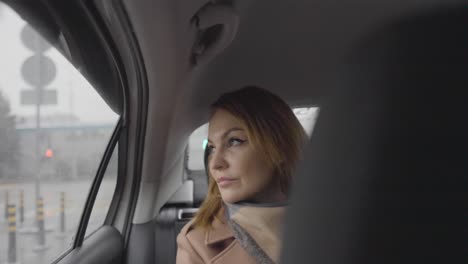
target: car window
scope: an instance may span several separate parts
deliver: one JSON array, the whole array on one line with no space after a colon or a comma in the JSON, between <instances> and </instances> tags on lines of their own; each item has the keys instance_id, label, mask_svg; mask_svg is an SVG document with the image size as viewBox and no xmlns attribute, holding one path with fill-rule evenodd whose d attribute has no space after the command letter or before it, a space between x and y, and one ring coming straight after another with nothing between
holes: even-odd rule
<instances>
[{"instance_id":1,"label":"car window","mask_svg":"<svg viewBox=\"0 0 468 264\"><path fill-rule=\"evenodd\" d=\"M104 152L119 118L101 98L92 86L57 50L46 42L24 21L13 11L4 5L0 5L0 32L2 41L0 43L0 263L49 263L58 255L69 249L78 226L85 202ZM102 224L115 188L117 165L113 156L103 181L88 228L90 233Z\"/></svg>"},{"instance_id":2,"label":"car window","mask_svg":"<svg viewBox=\"0 0 468 264\"><path fill-rule=\"evenodd\" d=\"M188 150L188 157L187 168L191 171L195 171L204 170L203 157L204 149L207 143L208 124L204 124L195 130L191 135L189 139ZM316 119L318 115L319 107L303 107L301 108L293 108L294 113L304 128L304 129L309 137L311 136Z\"/></svg>"}]
</instances>

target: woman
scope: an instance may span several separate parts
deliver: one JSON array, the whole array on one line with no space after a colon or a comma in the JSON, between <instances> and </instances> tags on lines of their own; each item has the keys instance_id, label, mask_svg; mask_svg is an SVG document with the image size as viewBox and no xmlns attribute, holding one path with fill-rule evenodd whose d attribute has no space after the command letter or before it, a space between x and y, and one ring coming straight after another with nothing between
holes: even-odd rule
<instances>
[{"instance_id":1,"label":"woman","mask_svg":"<svg viewBox=\"0 0 468 264\"><path fill-rule=\"evenodd\" d=\"M176 264L203 263L218 263L222 264L235 263L278 263L281 246L281 226L292 175L306 137L304 130L289 106L276 95L257 87L246 87L239 90L225 94L212 104L212 110L208 131L208 143L205 154L205 164L209 179L208 193L195 218L183 228L177 238L178 248Z\"/></svg>"}]
</instances>

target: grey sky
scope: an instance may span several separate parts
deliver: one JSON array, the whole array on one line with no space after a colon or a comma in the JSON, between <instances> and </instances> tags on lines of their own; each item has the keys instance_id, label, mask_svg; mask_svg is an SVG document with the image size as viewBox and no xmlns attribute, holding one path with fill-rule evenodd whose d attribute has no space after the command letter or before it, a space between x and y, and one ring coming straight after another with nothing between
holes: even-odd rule
<instances>
[{"instance_id":1,"label":"grey sky","mask_svg":"<svg viewBox=\"0 0 468 264\"><path fill-rule=\"evenodd\" d=\"M57 75L55 79L47 88L57 90L58 99L58 104L54 106L42 106L42 113L46 116L55 115L74 114L84 123L90 124L111 123L115 121L117 117L104 102L95 91L92 87L80 74L60 53L52 48L45 53L56 63ZM31 86L24 81L21 74L21 69L22 63L34 53L30 51L22 44L20 37L20 32L26 23L15 13L11 9L0 3L0 31L2 35L2 40L0 43L0 90L5 97L9 100L13 113L18 116L34 116L35 112L35 106L25 106L20 104L20 91L24 89L31 89Z\"/></svg>"}]
</instances>

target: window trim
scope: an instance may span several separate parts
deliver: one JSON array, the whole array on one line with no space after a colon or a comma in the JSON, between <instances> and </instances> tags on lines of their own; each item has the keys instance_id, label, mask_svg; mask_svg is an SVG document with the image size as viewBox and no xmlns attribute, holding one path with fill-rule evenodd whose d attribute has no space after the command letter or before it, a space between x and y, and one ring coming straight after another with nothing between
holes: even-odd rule
<instances>
[{"instance_id":1,"label":"window trim","mask_svg":"<svg viewBox=\"0 0 468 264\"><path fill-rule=\"evenodd\" d=\"M100 186L108 165L113 153L116 146L119 141L123 127L122 124L122 117L120 117L110 139L100 163L95 177L91 185L91 188L87 197L83 210L79 225L73 243L72 249L74 249L82 246L85 236L89 221ZM120 197L115 196L119 193L117 186L122 187L116 184L116 188L114 194L111 204L111 207L114 201L120 201ZM122 174L119 174L117 181L120 179ZM107 221L107 215L106 218Z\"/></svg>"},{"instance_id":2,"label":"window trim","mask_svg":"<svg viewBox=\"0 0 468 264\"><path fill-rule=\"evenodd\" d=\"M115 219L118 211L119 204L122 198L123 194L123 190L126 178L125 174L127 170L127 163L125 162L127 159L127 144L128 140L127 135L127 130L122 126L122 130L121 128L120 136L117 147L118 147L117 158L118 162L117 175L117 180L113 196L105 219L103 225L113 225Z\"/></svg>"}]
</instances>

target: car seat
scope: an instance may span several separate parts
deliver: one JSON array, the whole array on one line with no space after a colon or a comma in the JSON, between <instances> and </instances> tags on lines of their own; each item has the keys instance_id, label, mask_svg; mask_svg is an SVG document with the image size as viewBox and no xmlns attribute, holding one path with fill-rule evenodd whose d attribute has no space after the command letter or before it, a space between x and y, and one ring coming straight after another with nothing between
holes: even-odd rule
<instances>
[{"instance_id":1,"label":"car seat","mask_svg":"<svg viewBox=\"0 0 468 264\"><path fill-rule=\"evenodd\" d=\"M299 168L292 192L291 206L287 215L282 263L465 263L468 259L467 191L468 187L468 97L466 91L468 87L468 9L465 1L454 1L444 6L445 1L421 1L418 9L415 1L405 2L414 4L412 8L402 9L385 23L383 17L375 17L373 29L359 32L359 36L344 50L329 51L330 61L327 76L318 77L317 82L329 91L321 105L321 110L310 143L307 147L303 164ZM363 20L369 18L378 4L361 4L367 1L358 1L357 6ZM402 5L403 1L396 1L395 5ZM325 17L320 25L327 25Z\"/></svg>"}]
</instances>

